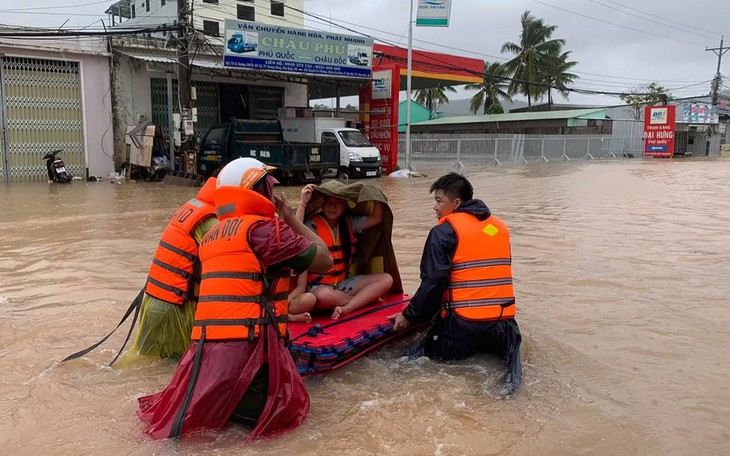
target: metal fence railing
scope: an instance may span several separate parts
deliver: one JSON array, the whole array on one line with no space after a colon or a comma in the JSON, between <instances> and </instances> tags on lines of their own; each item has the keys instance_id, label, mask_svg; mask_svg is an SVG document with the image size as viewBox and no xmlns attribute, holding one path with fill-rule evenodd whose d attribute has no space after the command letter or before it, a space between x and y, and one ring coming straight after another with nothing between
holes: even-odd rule
<instances>
[{"instance_id":1,"label":"metal fence railing","mask_svg":"<svg viewBox=\"0 0 730 456\"><path fill-rule=\"evenodd\" d=\"M491 165L498 166L512 164L561 161L586 159L590 160L599 159L631 158L643 156L643 143L641 137L617 137L609 135L536 135L514 134L507 135L491 134L466 134L420 133L411 135L411 160L414 165L449 165L458 167ZM398 162L400 166L405 166L405 138L402 134L399 139Z\"/></svg>"}]
</instances>

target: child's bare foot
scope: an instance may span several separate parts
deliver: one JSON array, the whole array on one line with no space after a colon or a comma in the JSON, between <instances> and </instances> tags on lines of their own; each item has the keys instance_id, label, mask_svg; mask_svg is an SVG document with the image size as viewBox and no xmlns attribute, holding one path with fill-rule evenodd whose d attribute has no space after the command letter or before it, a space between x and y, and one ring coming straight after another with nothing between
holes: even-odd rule
<instances>
[{"instance_id":1,"label":"child's bare foot","mask_svg":"<svg viewBox=\"0 0 730 456\"><path fill-rule=\"evenodd\" d=\"M289 322L298 323L307 323L305 324L311 323L312 319L311 315L308 311L303 313L297 314L289 314L288 316L288 320Z\"/></svg>"},{"instance_id":2,"label":"child's bare foot","mask_svg":"<svg viewBox=\"0 0 730 456\"><path fill-rule=\"evenodd\" d=\"M342 316L346 314L346 311L343 306L338 306L334 308L331 318L334 320L337 320Z\"/></svg>"}]
</instances>

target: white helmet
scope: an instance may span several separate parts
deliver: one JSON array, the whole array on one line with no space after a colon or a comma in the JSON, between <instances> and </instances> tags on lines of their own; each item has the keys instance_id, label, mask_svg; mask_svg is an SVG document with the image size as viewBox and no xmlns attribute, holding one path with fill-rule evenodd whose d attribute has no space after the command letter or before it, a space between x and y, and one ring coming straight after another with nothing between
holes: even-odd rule
<instances>
[{"instance_id":1,"label":"white helmet","mask_svg":"<svg viewBox=\"0 0 730 456\"><path fill-rule=\"evenodd\" d=\"M235 159L223 167L217 177L217 187L230 186L251 189L269 172L277 168L265 164L256 159L247 157Z\"/></svg>"}]
</instances>

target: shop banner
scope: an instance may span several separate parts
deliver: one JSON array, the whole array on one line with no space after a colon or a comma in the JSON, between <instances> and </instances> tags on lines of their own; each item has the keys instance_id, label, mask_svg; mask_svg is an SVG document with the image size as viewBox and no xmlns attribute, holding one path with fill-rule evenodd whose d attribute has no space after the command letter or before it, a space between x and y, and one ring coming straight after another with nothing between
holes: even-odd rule
<instances>
[{"instance_id":1,"label":"shop banner","mask_svg":"<svg viewBox=\"0 0 730 456\"><path fill-rule=\"evenodd\" d=\"M676 106L672 105L666 106L648 106L645 108L644 131L644 146L645 156L662 157L672 157L674 152L675 132Z\"/></svg>"},{"instance_id":2,"label":"shop banner","mask_svg":"<svg viewBox=\"0 0 730 456\"><path fill-rule=\"evenodd\" d=\"M719 124L719 113L717 105L714 107L708 104L700 103L682 103L681 105L682 112L681 116L677 121L681 123L696 124Z\"/></svg>"},{"instance_id":3,"label":"shop banner","mask_svg":"<svg viewBox=\"0 0 730 456\"><path fill-rule=\"evenodd\" d=\"M226 19L225 24L225 35L224 68L239 68L312 75L326 75L369 79L371 75L373 41L371 38L269 25L255 22Z\"/></svg>"},{"instance_id":4,"label":"shop banner","mask_svg":"<svg viewBox=\"0 0 730 456\"><path fill-rule=\"evenodd\" d=\"M451 4L451 0L419 0L418 3L416 25L419 26L448 27L449 23Z\"/></svg>"}]
</instances>

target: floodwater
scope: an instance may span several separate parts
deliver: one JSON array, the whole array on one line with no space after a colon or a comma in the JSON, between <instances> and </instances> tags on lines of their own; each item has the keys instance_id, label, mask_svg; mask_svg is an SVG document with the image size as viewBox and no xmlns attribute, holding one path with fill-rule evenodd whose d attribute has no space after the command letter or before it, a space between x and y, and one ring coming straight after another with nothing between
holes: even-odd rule
<instances>
[{"instance_id":1,"label":"floodwater","mask_svg":"<svg viewBox=\"0 0 730 456\"><path fill-rule=\"evenodd\" d=\"M160 233L176 207L195 193L194 189L147 184L0 185L0 448L3 454L42 455L270 455L278 454L517 455L677 455L730 453L730 353L730 312L726 298L730 292L730 208L730 160L580 162L467 170L479 196L512 228L519 323L523 332L524 383L515 398L497 400L502 371L499 362L486 356L448 365L429 361L405 362L397 358L410 341L401 341L329 375L307 381L313 403L307 422L295 431L274 440L247 445L240 442L243 431L233 428L208 441L152 441L145 438L135 414L137 398L165 387L176 364L158 360L123 370L106 367L123 339L122 331L98 350L78 360L58 365L61 358L96 341L113 327L142 284ZM428 170L429 179L378 179L390 198L396 218L394 241L407 292L416 291L421 248L429 229L435 223L428 188L439 170ZM293 201L299 189L289 188L284 190Z\"/></svg>"}]
</instances>

